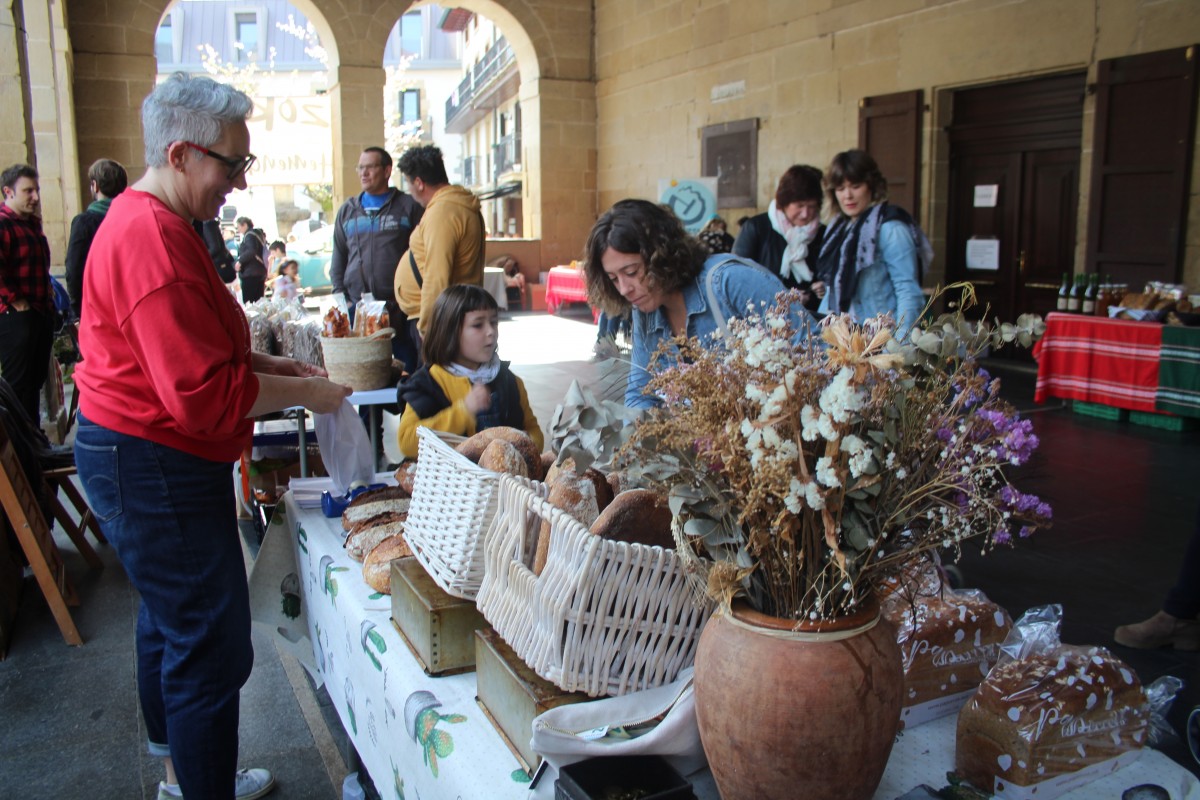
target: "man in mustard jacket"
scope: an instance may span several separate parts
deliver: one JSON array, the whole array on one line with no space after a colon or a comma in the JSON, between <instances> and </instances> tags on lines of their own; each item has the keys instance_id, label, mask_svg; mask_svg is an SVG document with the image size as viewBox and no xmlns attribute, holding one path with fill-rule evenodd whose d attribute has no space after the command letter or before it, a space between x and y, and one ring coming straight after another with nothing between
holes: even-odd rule
<instances>
[{"instance_id":1,"label":"man in mustard jacket","mask_svg":"<svg viewBox=\"0 0 1200 800\"><path fill-rule=\"evenodd\" d=\"M409 149L399 158L398 166L408 184L410 194L426 209L411 237L408 248L396 270L395 291L402 312L407 315L412 336L420 353L420 341L427 334L435 301L447 286L461 283L483 286L485 229L478 198L462 186L449 184L440 148L431 145Z\"/></svg>"}]
</instances>

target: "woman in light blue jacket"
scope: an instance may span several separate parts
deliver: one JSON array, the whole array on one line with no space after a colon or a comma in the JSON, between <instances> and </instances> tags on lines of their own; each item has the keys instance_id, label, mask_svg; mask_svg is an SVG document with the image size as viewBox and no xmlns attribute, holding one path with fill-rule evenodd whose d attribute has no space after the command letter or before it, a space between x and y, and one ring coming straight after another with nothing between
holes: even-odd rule
<instances>
[{"instance_id":1,"label":"woman in light blue jacket","mask_svg":"<svg viewBox=\"0 0 1200 800\"><path fill-rule=\"evenodd\" d=\"M708 340L729 319L772 304L784 287L779 278L753 262L728 254L708 255L674 215L662 207L645 200L629 199L618 202L597 221L587 240L584 269L590 303L614 315L632 308L633 328L632 363L625 395L625 406L639 408L659 405L660 399L643 393L650 379L649 362L660 344L680 335ZM811 317L798 302L793 307L793 325L806 337ZM658 361L661 368L671 359Z\"/></svg>"},{"instance_id":2,"label":"woman in light blue jacket","mask_svg":"<svg viewBox=\"0 0 1200 800\"><path fill-rule=\"evenodd\" d=\"M820 307L822 313L850 313L857 322L883 313L891 313L897 322L896 338L901 340L918 320L926 301L920 285L922 271L932 261L932 251L926 238L905 210L886 203L887 183L873 158L863 150L848 150L835 156L826 172L825 181L827 195L838 212L827 228L818 260L818 278L829 287Z\"/></svg>"}]
</instances>

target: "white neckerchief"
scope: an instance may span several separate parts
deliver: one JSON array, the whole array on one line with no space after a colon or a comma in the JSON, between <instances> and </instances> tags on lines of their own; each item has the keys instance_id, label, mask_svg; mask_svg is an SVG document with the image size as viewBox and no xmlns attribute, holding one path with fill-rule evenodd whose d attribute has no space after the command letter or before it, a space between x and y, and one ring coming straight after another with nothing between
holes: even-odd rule
<instances>
[{"instance_id":1,"label":"white neckerchief","mask_svg":"<svg viewBox=\"0 0 1200 800\"><path fill-rule=\"evenodd\" d=\"M497 377L501 364L498 353L494 353L490 360L476 369L471 369L457 363L452 363L446 366L446 371L455 376L468 378L473 384L478 383L489 384Z\"/></svg>"},{"instance_id":2,"label":"white neckerchief","mask_svg":"<svg viewBox=\"0 0 1200 800\"><path fill-rule=\"evenodd\" d=\"M813 274L807 263L808 245L817 232L819 220L815 219L807 225L801 227L792 225L778 208L775 200L771 200L767 212L772 228L784 238L787 243L779 269L780 275L786 278L790 276L795 282L812 282Z\"/></svg>"}]
</instances>

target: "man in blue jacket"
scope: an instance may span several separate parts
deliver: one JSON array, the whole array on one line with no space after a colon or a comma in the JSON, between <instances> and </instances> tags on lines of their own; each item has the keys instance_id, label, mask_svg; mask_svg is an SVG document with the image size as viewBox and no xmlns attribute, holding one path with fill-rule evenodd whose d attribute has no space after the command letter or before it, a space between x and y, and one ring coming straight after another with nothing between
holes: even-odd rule
<instances>
[{"instance_id":1,"label":"man in blue jacket","mask_svg":"<svg viewBox=\"0 0 1200 800\"><path fill-rule=\"evenodd\" d=\"M411 372L416 366L418 352L408 336L407 320L397 304L394 292L394 278L399 261L408 248L411 233L419 221L423 210L413 197L389 185L393 163L390 154L381 147L368 147L361 154L356 168L362 188L361 193L348 199L338 211L335 222L330 276L334 293L343 295L351 309L366 293L386 302L392 328L397 332L393 342L393 353Z\"/></svg>"}]
</instances>

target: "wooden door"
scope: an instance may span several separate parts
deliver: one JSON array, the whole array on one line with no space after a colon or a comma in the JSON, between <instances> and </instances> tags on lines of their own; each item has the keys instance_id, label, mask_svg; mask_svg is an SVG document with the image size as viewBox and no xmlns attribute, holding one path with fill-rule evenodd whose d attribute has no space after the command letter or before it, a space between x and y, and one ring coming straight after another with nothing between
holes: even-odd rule
<instances>
[{"instance_id":1,"label":"wooden door","mask_svg":"<svg viewBox=\"0 0 1200 800\"><path fill-rule=\"evenodd\" d=\"M1026 311L1044 314L1053 309L1063 272L1073 273L1085 73L1064 75L956 91L953 98L953 120L949 129L950 153L946 281L973 281L982 306L967 313L1010 321ZM968 265L968 249L974 239L977 245L994 243L998 257Z\"/></svg>"},{"instance_id":2,"label":"wooden door","mask_svg":"<svg viewBox=\"0 0 1200 800\"><path fill-rule=\"evenodd\" d=\"M918 223L920 222L920 172L923 111L923 90L917 90L864 98L860 102L858 147L871 154L888 182L888 200L909 212Z\"/></svg>"},{"instance_id":3,"label":"wooden door","mask_svg":"<svg viewBox=\"0 0 1200 800\"><path fill-rule=\"evenodd\" d=\"M1174 282L1181 278L1188 212L1188 185L1190 178L1196 114L1198 65L1195 46L1101 61L1098 68L1087 252L1088 271L1111 276L1138 292L1147 280Z\"/></svg>"}]
</instances>

